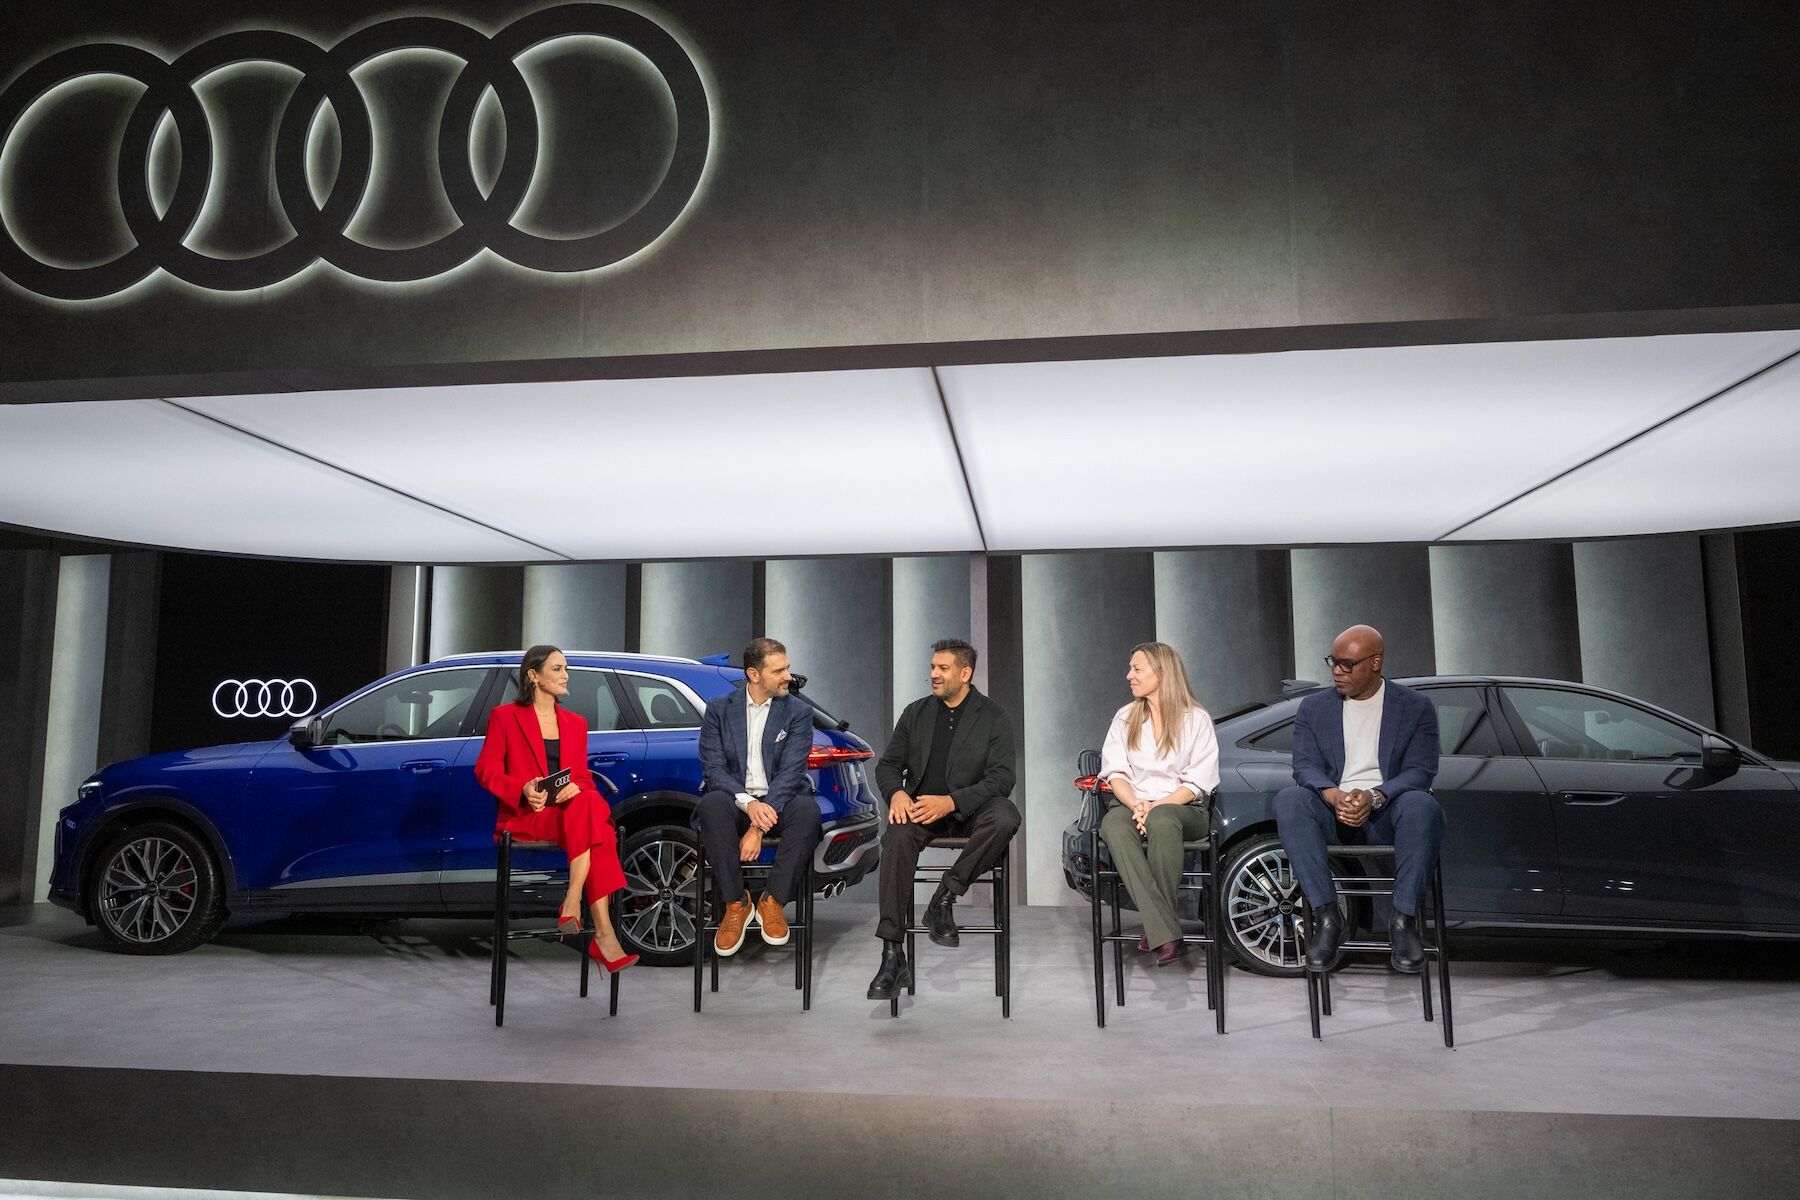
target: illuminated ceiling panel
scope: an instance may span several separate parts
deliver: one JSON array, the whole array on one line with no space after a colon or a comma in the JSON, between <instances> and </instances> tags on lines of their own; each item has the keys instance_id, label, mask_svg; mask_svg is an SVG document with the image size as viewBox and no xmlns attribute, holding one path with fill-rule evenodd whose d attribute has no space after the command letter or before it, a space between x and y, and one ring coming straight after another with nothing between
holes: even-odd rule
<instances>
[{"instance_id":1,"label":"illuminated ceiling panel","mask_svg":"<svg viewBox=\"0 0 1800 1200\"><path fill-rule=\"evenodd\" d=\"M882 370L308 393L185 400L180 403L400 491L443 506L545 547L537 558L624 559L970 551L981 544L943 409L928 370Z\"/></svg>"},{"instance_id":2,"label":"illuminated ceiling panel","mask_svg":"<svg viewBox=\"0 0 1800 1200\"><path fill-rule=\"evenodd\" d=\"M993 550L1435 540L1800 347L1800 334L1786 332L1381 348L944 368L941 376L989 546ZM1586 516L1577 506L1563 514L1558 535L1580 534ZM1763 520L1800 520L1798 503Z\"/></svg>"},{"instance_id":3,"label":"illuminated ceiling panel","mask_svg":"<svg viewBox=\"0 0 1800 1200\"><path fill-rule=\"evenodd\" d=\"M525 543L274 446L249 438L159 400L106 402L0 405L0 522L48 531L121 542L259 555L371 561L414 561L421 546L448 561L508 561L542 556Z\"/></svg>"},{"instance_id":4,"label":"illuminated ceiling panel","mask_svg":"<svg viewBox=\"0 0 1800 1200\"><path fill-rule=\"evenodd\" d=\"M1460 538L1489 540L1621 536L1685 530L1708 530L1800 520L1800 360L1792 360L1717 399L1648 432L1593 463L1548 484L1460 532Z\"/></svg>"}]
</instances>

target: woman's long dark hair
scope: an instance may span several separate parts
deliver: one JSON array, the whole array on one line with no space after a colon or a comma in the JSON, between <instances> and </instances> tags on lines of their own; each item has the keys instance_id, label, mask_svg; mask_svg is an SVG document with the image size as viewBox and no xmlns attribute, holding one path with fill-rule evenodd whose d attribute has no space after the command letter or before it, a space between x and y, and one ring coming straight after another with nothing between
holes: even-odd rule
<instances>
[{"instance_id":1,"label":"woman's long dark hair","mask_svg":"<svg viewBox=\"0 0 1800 1200\"><path fill-rule=\"evenodd\" d=\"M522 707L534 703L537 685L531 681L530 672L542 669L548 658L553 654L561 653L558 647L550 645L537 645L526 651L520 666L517 679L518 689L514 702Z\"/></svg>"}]
</instances>

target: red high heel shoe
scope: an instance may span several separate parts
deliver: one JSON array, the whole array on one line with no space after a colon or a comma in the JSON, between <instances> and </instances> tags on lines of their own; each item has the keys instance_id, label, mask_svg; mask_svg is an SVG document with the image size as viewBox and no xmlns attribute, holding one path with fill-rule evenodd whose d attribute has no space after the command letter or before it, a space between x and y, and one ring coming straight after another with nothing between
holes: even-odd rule
<instances>
[{"instance_id":1,"label":"red high heel shoe","mask_svg":"<svg viewBox=\"0 0 1800 1200\"><path fill-rule=\"evenodd\" d=\"M573 936L579 934L581 927L581 917L578 911L574 916L566 916L559 914L557 924L558 936Z\"/></svg>"},{"instance_id":2,"label":"red high heel shoe","mask_svg":"<svg viewBox=\"0 0 1800 1200\"><path fill-rule=\"evenodd\" d=\"M591 958L607 970L616 974L640 961L637 954L627 954L615 960L607 958L601 950L597 936L588 942L587 949Z\"/></svg>"}]
</instances>

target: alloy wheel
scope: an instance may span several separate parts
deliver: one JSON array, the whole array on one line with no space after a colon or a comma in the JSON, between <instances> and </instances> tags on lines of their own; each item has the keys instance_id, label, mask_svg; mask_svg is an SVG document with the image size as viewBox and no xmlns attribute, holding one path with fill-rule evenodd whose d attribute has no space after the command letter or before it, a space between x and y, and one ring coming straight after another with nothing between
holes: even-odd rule
<instances>
[{"instance_id":1,"label":"alloy wheel","mask_svg":"<svg viewBox=\"0 0 1800 1200\"><path fill-rule=\"evenodd\" d=\"M191 919L196 907L197 875L193 861L181 846L161 836L147 836L126 842L108 859L98 886L98 915L120 940L140 945L152 945L171 939Z\"/></svg>"},{"instance_id":2,"label":"alloy wheel","mask_svg":"<svg viewBox=\"0 0 1800 1200\"><path fill-rule=\"evenodd\" d=\"M1268 967L1288 973L1300 969L1300 938L1305 933L1301 893L1286 853L1276 844L1238 859L1226 882L1225 897L1228 932L1246 955L1259 960Z\"/></svg>"},{"instance_id":3,"label":"alloy wheel","mask_svg":"<svg viewBox=\"0 0 1800 1200\"><path fill-rule=\"evenodd\" d=\"M696 922L693 910L693 885L698 866L698 853L693 846L672 836L644 842L632 849L622 864L627 886L618 917L618 931L640 949L667 955L683 955L695 945Z\"/></svg>"}]
</instances>

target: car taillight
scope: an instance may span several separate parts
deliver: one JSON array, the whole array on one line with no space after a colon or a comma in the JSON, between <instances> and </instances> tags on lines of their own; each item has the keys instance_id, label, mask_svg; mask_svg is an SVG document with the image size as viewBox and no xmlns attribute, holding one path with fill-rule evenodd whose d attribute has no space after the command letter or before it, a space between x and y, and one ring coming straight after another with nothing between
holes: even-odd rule
<instances>
[{"instance_id":1,"label":"car taillight","mask_svg":"<svg viewBox=\"0 0 1800 1200\"><path fill-rule=\"evenodd\" d=\"M1075 778L1073 784L1078 790L1085 792L1093 790L1097 784L1101 792L1110 794L1112 790L1109 781L1098 779L1094 774Z\"/></svg>"},{"instance_id":2,"label":"car taillight","mask_svg":"<svg viewBox=\"0 0 1800 1200\"><path fill-rule=\"evenodd\" d=\"M810 749L807 760L808 770L820 769L841 763L871 759L873 751L830 746L815 746Z\"/></svg>"}]
</instances>

